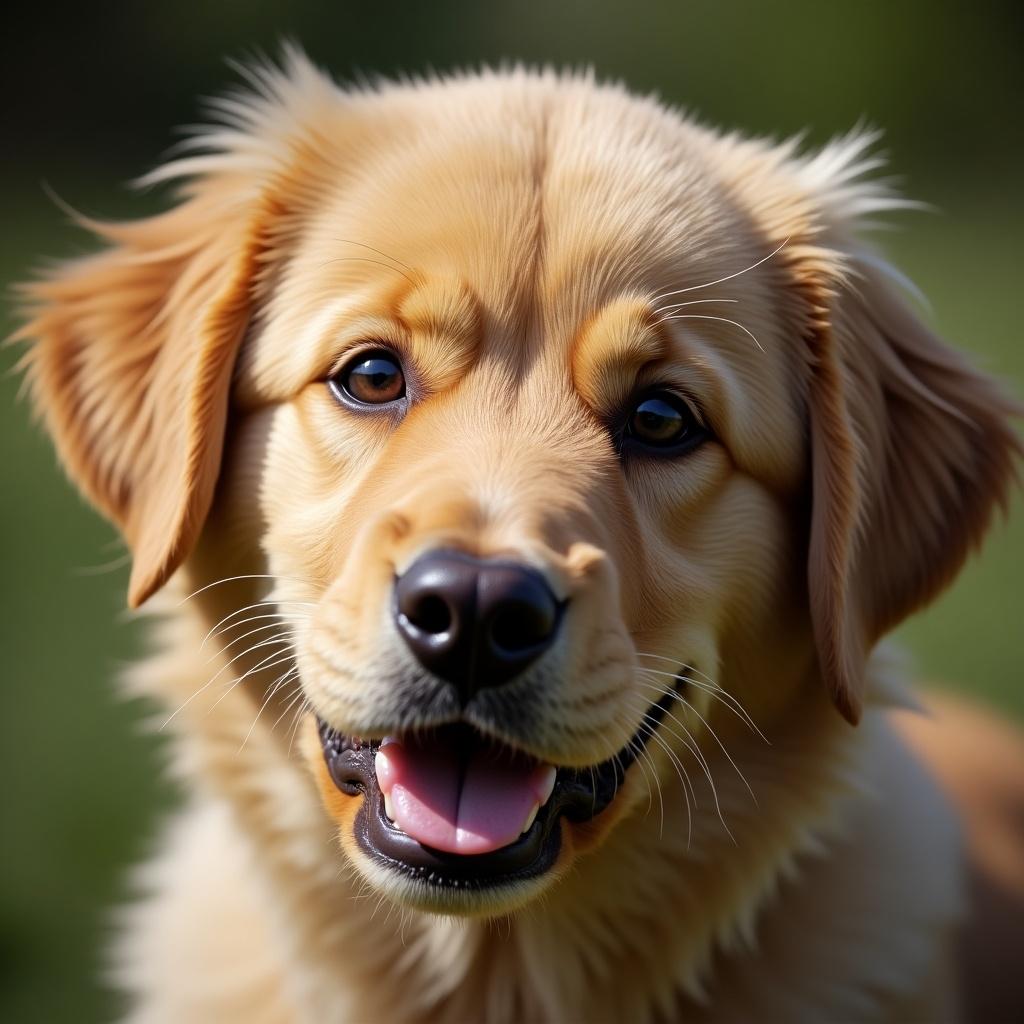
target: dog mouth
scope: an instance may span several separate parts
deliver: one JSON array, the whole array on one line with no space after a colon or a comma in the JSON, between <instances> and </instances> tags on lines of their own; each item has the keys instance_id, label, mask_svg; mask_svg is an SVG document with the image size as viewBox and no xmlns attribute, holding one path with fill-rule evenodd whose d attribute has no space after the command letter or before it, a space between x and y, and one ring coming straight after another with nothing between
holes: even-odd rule
<instances>
[{"instance_id":1,"label":"dog mouth","mask_svg":"<svg viewBox=\"0 0 1024 1024\"><path fill-rule=\"evenodd\" d=\"M562 842L561 818L580 824L599 816L615 799L633 762L642 755L648 738L664 716L675 693L671 691L649 709L643 725L619 753L595 766L579 768L552 765L496 740L461 722L414 734L369 741L340 733L318 718L318 727L326 765L334 785L346 795L364 797L353 824L355 838L362 851L380 865L433 887L452 889L484 889L536 877L551 869L558 857Z\"/></svg>"}]
</instances>

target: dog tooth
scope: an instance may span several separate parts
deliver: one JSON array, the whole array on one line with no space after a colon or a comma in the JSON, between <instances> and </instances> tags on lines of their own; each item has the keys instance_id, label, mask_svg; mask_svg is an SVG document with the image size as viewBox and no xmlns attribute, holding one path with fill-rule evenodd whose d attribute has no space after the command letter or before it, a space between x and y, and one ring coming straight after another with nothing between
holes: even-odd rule
<instances>
[{"instance_id":1,"label":"dog tooth","mask_svg":"<svg viewBox=\"0 0 1024 1024\"><path fill-rule=\"evenodd\" d=\"M384 793L383 796L386 815L391 822L394 823L394 809L391 801L391 797L389 793Z\"/></svg>"},{"instance_id":2,"label":"dog tooth","mask_svg":"<svg viewBox=\"0 0 1024 1024\"><path fill-rule=\"evenodd\" d=\"M534 823L541 805L535 802L531 810L521 831L521 834L528 832Z\"/></svg>"},{"instance_id":3,"label":"dog tooth","mask_svg":"<svg viewBox=\"0 0 1024 1024\"><path fill-rule=\"evenodd\" d=\"M548 764L543 767L543 770L537 782L535 793L541 805L546 804L552 794L555 785L556 777L556 768L552 765Z\"/></svg>"}]
</instances>

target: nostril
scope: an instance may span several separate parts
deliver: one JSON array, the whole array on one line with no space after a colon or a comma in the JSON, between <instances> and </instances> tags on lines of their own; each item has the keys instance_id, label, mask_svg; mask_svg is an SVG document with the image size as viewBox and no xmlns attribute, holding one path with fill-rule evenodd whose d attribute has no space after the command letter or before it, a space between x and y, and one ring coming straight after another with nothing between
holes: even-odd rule
<instances>
[{"instance_id":1,"label":"nostril","mask_svg":"<svg viewBox=\"0 0 1024 1024\"><path fill-rule=\"evenodd\" d=\"M434 675L455 684L462 703L467 704L480 689L499 686L517 676L554 644L564 608L542 575L532 567L508 561L480 558L458 551L435 550L420 556L394 582L392 614L397 632L419 663Z\"/></svg>"},{"instance_id":2,"label":"nostril","mask_svg":"<svg viewBox=\"0 0 1024 1024\"><path fill-rule=\"evenodd\" d=\"M414 627L427 634L438 635L448 632L452 625L452 616L450 608L443 598L435 594L426 594L421 596L411 609L405 613L406 617Z\"/></svg>"},{"instance_id":3,"label":"nostril","mask_svg":"<svg viewBox=\"0 0 1024 1024\"><path fill-rule=\"evenodd\" d=\"M491 622L490 633L492 644L501 651L511 654L517 654L536 647L548 640L554 630L556 617L554 608L540 607L536 605L516 602L498 609Z\"/></svg>"}]
</instances>

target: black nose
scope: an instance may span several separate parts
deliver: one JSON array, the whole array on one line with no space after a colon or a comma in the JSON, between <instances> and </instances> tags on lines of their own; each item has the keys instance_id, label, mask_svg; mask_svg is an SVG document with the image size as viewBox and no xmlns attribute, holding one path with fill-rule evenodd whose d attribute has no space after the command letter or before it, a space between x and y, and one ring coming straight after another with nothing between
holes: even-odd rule
<instances>
[{"instance_id":1,"label":"black nose","mask_svg":"<svg viewBox=\"0 0 1024 1024\"><path fill-rule=\"evenodd\" d=\"M530 567L512 562L480 559L457 551L438 550L422 555L395 583L394 617L398 630L419 662L433 673L455 684L465 704L481 688L498 686L514 678L551 646L557 633L562 608L543 577Z\"/></svg>"}]
</instances>

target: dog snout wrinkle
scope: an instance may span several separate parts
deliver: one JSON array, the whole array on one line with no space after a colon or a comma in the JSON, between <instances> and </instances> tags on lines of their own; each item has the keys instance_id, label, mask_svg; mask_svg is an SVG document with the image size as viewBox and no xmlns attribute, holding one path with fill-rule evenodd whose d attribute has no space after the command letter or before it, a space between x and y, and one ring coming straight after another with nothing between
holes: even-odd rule
<instances>
[{"instance_id":1,"label":"dog snout wrinkle","mask_svg":"<svg viewBox=\"0 0 1024 1024\"><path fill-rule=\"evenodd\" d=\"M563 608L540 573L530 567L513 562L478 558L462 552L439 550L422 555L394 584L394 616L397 629L417 660L430 672L454 684L464 705L481 689L503 685L521 673L551 646L557 634Z\"/></svg>"}]
</instances>

